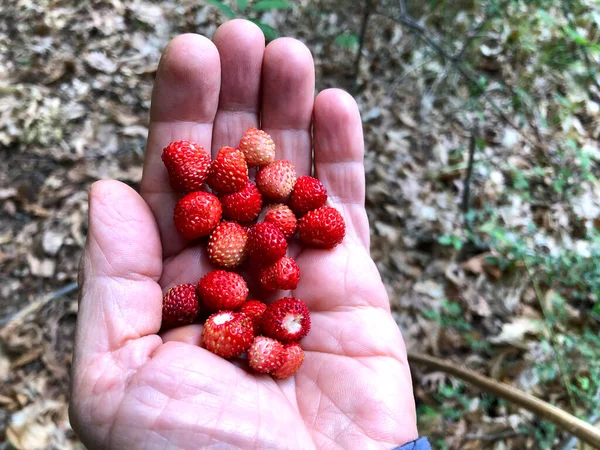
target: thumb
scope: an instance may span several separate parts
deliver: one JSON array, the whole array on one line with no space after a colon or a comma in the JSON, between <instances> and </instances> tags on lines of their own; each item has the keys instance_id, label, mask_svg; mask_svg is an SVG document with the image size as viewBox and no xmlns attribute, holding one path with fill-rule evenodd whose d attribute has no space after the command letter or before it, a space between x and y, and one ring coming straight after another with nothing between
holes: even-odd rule
<instances>
[{"instance_id":1,"label":"thumb","mask_svg":"<svg viewBox=\"0 0 600 450\"><path fill-rule=\"evenodd\" d=\"M162 251L158 229L151 211L140 195L127 185L117 181L107 180L94 183L90 189L89 204L89 226L87 242L81 265L81 299L79 308L75 352L76 363L100 353L120 349L127 341L157 333L160 327L162 292L157 282L162 270Z\"/></svg>"}]
</instances>

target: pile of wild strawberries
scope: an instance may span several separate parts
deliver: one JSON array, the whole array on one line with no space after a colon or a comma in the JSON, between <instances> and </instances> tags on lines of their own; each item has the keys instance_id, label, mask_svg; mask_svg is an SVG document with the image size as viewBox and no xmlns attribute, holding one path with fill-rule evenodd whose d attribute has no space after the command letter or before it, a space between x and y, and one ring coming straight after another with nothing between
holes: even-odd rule
<instances>
[{"instance_id":1,"label":"pile of wild strawberries","mask_svg":"<svg viewBox=\"0 0 600 450\"><path fill-rule=\"evenodd\" d=\"M299 241L306 246L321 248L334 248L345 237L345 225L342 215L334 208L326 205L327 193L321 181L309 176L297 177L293 164L285 160L275 160L275 145L271 137L262 130L251 128L243 136L237 148L222 147L212 162L209 154L201 146L185 141L173 142L163 150L162 159L168 171L171 187L182 195L174 209L174 226L187 241L194 241L208 237L207 251L210 261L220 269L208 273L196 284L175 285L163 297L162 328L192 323L205 311L214 313L205 321L202 336L202 347L224 358L233 358L247 352L249 367L260 373L266 373L278 378L286 378L296 373L304 361L304 353L298 343L309 331L311 322L308 307L299 299L287 296L268 305L258 300L248 300L249 289L245 279L235 270L243 267L261 292L296 289L300 278L300 270L294 259L286 255L289 240L298 232ZM249 167L257 167L255 182L250 181ZM264 203L268 204L262 221L257 221L261 215ZM212 193L206 191L205 184L211 189Z\"/></svg>"}]
</instances>

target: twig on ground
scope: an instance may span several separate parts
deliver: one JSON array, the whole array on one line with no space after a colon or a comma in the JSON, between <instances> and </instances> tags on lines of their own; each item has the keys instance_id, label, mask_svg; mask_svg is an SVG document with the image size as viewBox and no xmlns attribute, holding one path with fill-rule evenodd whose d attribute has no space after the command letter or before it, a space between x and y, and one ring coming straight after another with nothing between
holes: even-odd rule
<instances>
[{"instance_id":1,"label":"twig on ground","mask_svg":"<svg viewBox=\"0 0 600 450\"><path fill-rule=\"evenodd\" d=\"M579 439L575 436L571 436L562 443L558 445L557 449L560 450L573 450L577 445L579 441ZM600 414L596 413L588 418L588 422L592 424L595 424L600 418Z\"/></svg>"},{"instance_id":2,"label":"twig on ground","mask_svg":"<svg viewBox=\"0 0 600 450\"><path fill-rule=\"evenodd\" d=\"M420 364L439 371L452 375L481 389L486 392L503 399L525 409L554 424L558 427L571 434L578 437L581 441L591 445L595 448L600 448L600 430L592 425L559 408L511 386L494 380L470 370L461 368L454 364L434 357L413 352L408 352L408 359L411 364Z\"/></svg>"},{"instance_id":3,"label":"twig on ground","mask_svg":"<svg viewBox=\"0 0 600 450\"><path fill-rule=\"evenodd\" d=\"M6 336L12 333L15 329L28 315L37 313L47 304L52 301L75 291L78 287L78 283L76 281L68 284L56 291L47 294L31 303L19 311L0 320L0 337Z\"/></svg>"}]
</instances>

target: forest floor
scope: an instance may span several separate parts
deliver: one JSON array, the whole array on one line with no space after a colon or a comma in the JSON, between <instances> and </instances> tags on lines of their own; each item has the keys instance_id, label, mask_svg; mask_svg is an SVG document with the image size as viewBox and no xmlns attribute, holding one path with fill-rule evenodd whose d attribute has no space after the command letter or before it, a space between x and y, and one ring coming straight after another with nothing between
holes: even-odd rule
<instances>
[{"instance_id":1,"label":"forest floor","mask_svg":"<svg viewBox=\"0 0 600 450\"><path fill-rule=\"evenodd\" d=\"M573 139L588 158L588 173L598 169L600 122L599 103L586 99L556 133L525 124L502 97L468 108L469 91L454 68L442 63L410 31L380 14L370 18L357 74L355 70L357 39L363 15L360 3L324 1L296 1L292 10L261 13L260 20L306 43L315 57L318 90L336 86L352 91L362 112L366 145L367 207L372 227L372 253L388 289L394 314L410 351L438 356L515 386L587 418L598 409L581 392L597 387L593 374L581 361L598 361L598 353L589 340L570 342L567 337L584 335L589 326L599 329L593 294L577 296L551 282L537 281L516 258L517 251L543 245L550 255L561 254L566 246L585 262L596 251L584 235L600 225L600 185L593 179L568 197L551 190L557 178L553 162L542 163L533 142ZM137 188L141 176L152 86L161 51L173 36L187 31L211 36L226 17L217 7L196 1L160 2L119 0L43 1L17 0L0 8L0 300L0 450L15 448L31 450L82 448L69 425L67 410L70 362L77 311L77 270L87 228L87 195L90 184L100 178L116 178ZM430 436L436 448L469 449L567 448L568 436L527 412L443 374L412 366L421 433ZM496 52L488 41L476 68L494 79L510 57ZM562 353L576 355L566 363L575 394L568 395L557 359ZM561 312L561 322L548 324L543 307ZM470 148L477 149L472 166L468 162ZM526 197L517 183L528 183ZM470 210L489 212L484 219Z\"/></svg>"}]
</instances>

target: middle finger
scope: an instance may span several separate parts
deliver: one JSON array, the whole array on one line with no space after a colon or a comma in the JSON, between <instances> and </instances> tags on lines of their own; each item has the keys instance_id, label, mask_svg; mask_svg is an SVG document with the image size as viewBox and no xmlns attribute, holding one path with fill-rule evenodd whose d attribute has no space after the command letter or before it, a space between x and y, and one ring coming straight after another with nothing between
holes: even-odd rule
<instances>
[{"instance_id":1,"label":"middle finger","mask_svg":"<svg viewBox=\"0 0 600 450\"><path fill-rule=\"evenodd\" d=\"M221 85L218 109L213 128L212 153L213 158L221 147L228 146L236 147L245 131L249 128L258 126L259 120L260 85L262 61L265 48L265 40L262 31L252 22L244 20L232 20L220 26L213 37L213 41L219 52L221 64Z\"/></svg>"}]
</instances>

